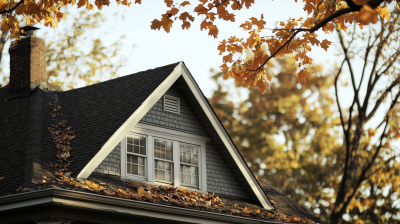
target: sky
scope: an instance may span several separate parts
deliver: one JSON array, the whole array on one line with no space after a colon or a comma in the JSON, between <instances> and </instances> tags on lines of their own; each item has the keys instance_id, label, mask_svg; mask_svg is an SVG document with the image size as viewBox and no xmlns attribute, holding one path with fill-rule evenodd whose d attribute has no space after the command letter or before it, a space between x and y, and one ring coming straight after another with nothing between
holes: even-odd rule
<instances>
[{"instance_id":1,"label":"sky","mask_svg":"<svg viewBox=\"0 0 400 224\"><path fill-rule=\"evenodd\" d=\"M206 96L210 97L216 86L210 78L210 68L218 69L222 62L222 57L217 49L219 42L224 39L234 35L243 37L247 34L239 28L240 24L252 17L260 18L262 13L266 19L267 23L266 27L273 28L276 21L286 20L290 17L297 18L308 16L303 10L303 3L297 3L293 0L281 0L277 1L267 0L256 0L254 6L237 14L235 23L222 21L216 23L220 31L217 40L208 35L208 31L200 31L200 20L194 22L189 30L182 30L180 21L176 21L170 32L150 30L150 25L152 20L160 18L162 14L166 12L167 8L163 0L143 0L141 5L133 4L129 7L124 6L113 3L108 7L104 7L102 11L109 19L105 22L104 27L97 32L93 34L94 38L98 34L107 44L107 40L111 42L124 34L126 37L123 43L125 49L119 53L128 56L128 65L119 70L119 76L126 75L180 61L184 61L190 71ZM335 51L332 46L328 51L318 48L314 48L310 55L313 57L316 63L328 63L333 64L335 61ZM321 38L335 41L335 35L326 35L321 31L317 31ZM115 13L124 16L124 20L116 20L112 17ZM38 36L46 31L51 32L52 28L47 28L43 27L37 34ZM62 29L62 23L57 29ZM74 18L68 16L67 20Z\"/></svg>"}]
</instances>

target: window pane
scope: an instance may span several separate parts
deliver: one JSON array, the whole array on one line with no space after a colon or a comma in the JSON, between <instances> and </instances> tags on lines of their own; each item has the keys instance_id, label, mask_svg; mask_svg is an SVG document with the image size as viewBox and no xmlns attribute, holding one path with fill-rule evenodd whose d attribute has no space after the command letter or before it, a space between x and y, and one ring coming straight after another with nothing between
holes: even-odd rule
<instances>
[{"instance_id":1,"label":"window pane","mask_svg":"<svg viewBox=\"0 0 400 224\"><path fill-rule=\"evenodd\" d=\"M144 169L145 162L145 158L128 154L127 157L127 173L141 176L145 176L145 167Z\"/></svg>"},{"instance_id":2,"label":"window pane","mask_svg":"<svg viewBox=\"0 0 400 224\"><path fill-rule=\"evenodd\" d=\"M200 147L187 144L180 143L180 160L182 163L186 163L196 165L198 165L198 154L199 148Z\"/></svg>"},{"instance_id":3,"label":"window pane","mask_svg":"<svg viewBox=\"0 0 400 224\"><path fill-rule=\"evenodd\" d=\"M184 165L180 165L181 175L181 181L183 185L198 186L198 167Z\"/></svg>"},{"instance_id":4,"label":"window pane","mask_svg":"<svg viewBox=\"0 0 400 224\"><path fill-rule=\"evenodd\" d=\"M164 140L160 140L156 139L154 141L154 155L157 159L158 158L169 160L172 160L173 156L172 150L173 148L173 142Z\"/></svg>"},{"instance_id":5,"label":"window pane","mask_svg":"<svg viewBox=\"0 0 400 224\"><path fill-rule=\"evenodd\" d=\"M163 181L172 182L172 173L171 175L172 167L172 163L163 161L155 160L155 179L158 180Z\"/></svg>"},{"instance_id":6,"label":"window pane","mask_svg":"<svg viewBox=\"0 0 400 224\"><path fill-rule=\"evenodd\" d=\"M133 145L127 144L127 151L129 152L133 152Z\"/></svg>"},{"instance_id":7,"label":"window pane","mask_svg":"<svg viewBox=\"0 0 400 224\"><path fill-rule=\"evenodd\" d=\"M137 154L146 155L146 137L141 137L137 136L139 137L128 137L127 140L127 151L130 152Z\"/></svg>"}]
</instances>

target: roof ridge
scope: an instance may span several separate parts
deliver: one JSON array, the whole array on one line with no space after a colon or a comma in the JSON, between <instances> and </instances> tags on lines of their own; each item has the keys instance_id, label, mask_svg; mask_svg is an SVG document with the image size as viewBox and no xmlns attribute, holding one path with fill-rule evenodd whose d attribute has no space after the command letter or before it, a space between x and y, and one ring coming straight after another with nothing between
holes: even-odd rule
<instances>
[{"instance_id":1,"label":"roof ridge","mask_svg":"<svg viewBox=\"0 0 400 224\"><path fill-rule=\"evenodd\" d=\"M151 69L149 69L141 71L134 73L129 74L121 76L111 79L103 81L86 86L81 87L72 89L59 92L60 93L65 93L72 92L72 91L84 89L92 86L99 85L111 82L117 80L119 80L123 78L127 78L133 75L142 74L140 73L148 72L152 70L156 70L163 69L167 67L174 66L175 64L175 66L184 61L180 61L178 62L177 62L162 66Z\"/></svg>"}]
</instances>

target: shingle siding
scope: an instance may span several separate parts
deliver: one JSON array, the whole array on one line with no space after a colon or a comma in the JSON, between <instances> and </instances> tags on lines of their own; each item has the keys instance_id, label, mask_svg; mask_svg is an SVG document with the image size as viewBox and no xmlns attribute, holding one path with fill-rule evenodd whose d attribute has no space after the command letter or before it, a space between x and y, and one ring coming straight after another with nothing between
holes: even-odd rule
<instances>
[{"instance_id":1,"label":"shingle siding","mask_svg":"<svg viewBox=\"0 0 400 224\"><path fill-rule=\"evenodd\" d=\"M176 114L164 111L163 106L163 97L157 101L157 102L141 120L139 123L141 123L160 127L183 132L188 133L195 134L203 136L207 136L206 132L188 104L183 98L177 87L173 85L165 94L168 95L180 98L180 114Z\"/></svg>"},{"instance_id":2,"label":"shingle siding","mask_svg":"<svg viewBox=\"0 0 400 224\"><path fill-rule=\"evenodd\" d=\"M121 146L120 148L121 143L119 143L110 153L103 161L95 170L94 172L108 174L112 175L121 176Z\"/></svg>"},{"instance_id":3,"label":"shingle siding","mask_svg":"<svg viewBox=\"0 0 400 224\"><path fill-rule=\"evenodd\" d=\"M231 171L228 167L217 149L213 146L211 142L207 142L206 147L206 158L207 180L207 188L209 192L213 192L217 194L221 194L235 197L248 198L247 194L246 194L233 175Z\"/></svg>"}]
</instances>

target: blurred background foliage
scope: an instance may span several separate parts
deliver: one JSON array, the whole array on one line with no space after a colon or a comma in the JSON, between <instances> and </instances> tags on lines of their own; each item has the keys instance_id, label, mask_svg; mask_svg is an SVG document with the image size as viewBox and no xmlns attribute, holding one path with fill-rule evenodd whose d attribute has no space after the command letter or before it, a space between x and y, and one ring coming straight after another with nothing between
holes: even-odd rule
<instances>
[{"instance_id":1,"label":"blurred background foliage","mask_svg":"<svg viewBox=\"0 0 400 224\"><path fill-rule=\"evenodd\" d=\"M122 13L107 17L105 14L98 11L94 12L90 12L86 10L77 10L72 7L64 7L67 20L62 22L62 27L55 29L47 29L47 31L36 35L41 38L44 38L47 48L47 53L46 57L47 65L47 81L60 87L64 90L80 87L117 77L117 73L119 69L126 65L128 56L120 54L122 47L134 49L134 46L122 46L122 42L125 36L121 35L116 39L112 39L112 41L104 41L104 37L114 29L105 25L107 20L113 19L117 22L125 19ZM0 87L7 84L9 79L8 50L10 42L10 32L1 32L0 41L0 61L1 65L0 76Z\"/></svg>"}]
</instances>

